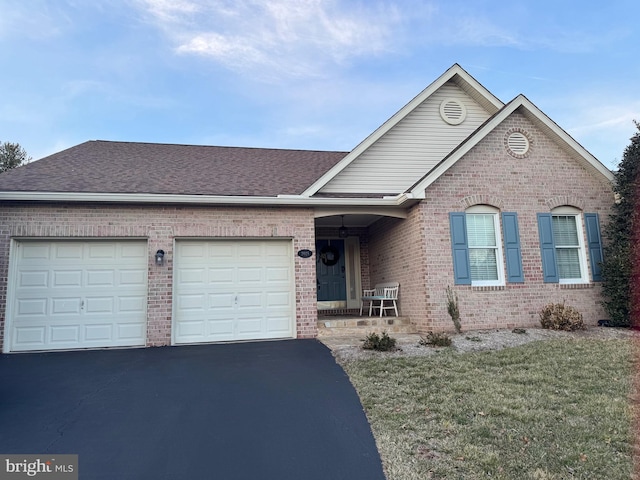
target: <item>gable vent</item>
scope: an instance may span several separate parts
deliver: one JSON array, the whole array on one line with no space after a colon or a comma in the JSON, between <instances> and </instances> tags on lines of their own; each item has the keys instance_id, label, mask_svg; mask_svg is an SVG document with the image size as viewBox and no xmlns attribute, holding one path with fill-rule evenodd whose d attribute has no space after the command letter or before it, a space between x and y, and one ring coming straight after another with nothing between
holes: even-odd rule
<instances>
[{"instance_id":1,"label":"gable vent","mask_svg":"<svg viewBox=\"0 0 640 480\"><path fill-rule=\"evenodd\" d=\"M453 125L457 125L461 123L465 120L466 116L466 109L464 105L459 101L455 99L450 98L443 101L440 106L440 114L443 120L449 124Z\"/></svg>"},{"instance_id":2,"label":"gable vent","mask_svg":"<svg viewBox=\"0 0 640 480\"><path fill-rule=\"evenodd\" d=\"M526 155L530 147L530 143L526 135L520 132L514 132L508 135L507 142L507 148L510 154L517 156L521 156Z\"/></svg>"}]
</instances>

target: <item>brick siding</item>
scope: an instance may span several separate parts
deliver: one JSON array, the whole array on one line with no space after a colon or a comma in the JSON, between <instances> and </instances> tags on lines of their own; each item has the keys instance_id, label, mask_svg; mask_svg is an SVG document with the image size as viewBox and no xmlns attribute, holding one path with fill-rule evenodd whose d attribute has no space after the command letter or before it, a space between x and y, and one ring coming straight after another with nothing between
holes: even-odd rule
<instances>
[{"instance_id":1,"label":"brick siding","mask_svg":"<svg viewBox=\"0 0 640 480\"><path fill-rule=\"evenodd\" d=\"M552 208L563 205L575 206L585 213L599 213L601 225L607 221L613 201L611 185L601 176L588 171L522 115L517 112L484 139L427 190L427 198L421 205L429 235L427 258L428 322L418 323L421 330L449 330L453 326L446 310L446 286L451 285L458 294L463 329L528 327L540 325L538 314L544 305L563 301L578 308L589 325L606 316L601 305L601 284L571 285L543 283L537 219L537 213L549 213ZM475 287L454 285L448 213L463 210L475 204L489 204L508 212L517 212L525 280L523 284L507 284L503 287ZM507 153L504 147L504 139L509 129L520 128L528 132L532 140L530 153L524 158L515 158Z\"/></svg>"},{"instance_id":2,"label":"brick siding","mask_svg":"<svg viewBox=\"0 0 640 480\"><path fill-rule=\"evenodd\" d=\"M314 338L317 334L316 275L314 258L304 259L294 254L301 249L314 250L314 217L311 209L205 207L155 206L146 207L93 205L43 205L11 203L5 202L0 209L0 345L3 341L7 292L10 242L12 238L81 239L109 238L114 239L140 238L148 241L148 260L147 346L169 345L171 340L174 239L183 237L192 238L214 238L293 239L296 311L296 334L298 338ZM159 268L153 264L153 255L160 248L166 252L165 267Z\"/></svg>"}]
</instances>

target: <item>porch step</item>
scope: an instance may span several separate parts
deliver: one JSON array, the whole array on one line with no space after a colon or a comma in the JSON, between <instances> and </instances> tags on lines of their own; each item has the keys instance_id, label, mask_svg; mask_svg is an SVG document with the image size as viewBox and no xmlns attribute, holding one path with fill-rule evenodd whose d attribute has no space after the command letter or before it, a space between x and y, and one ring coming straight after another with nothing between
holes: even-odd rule
<instances>
[{"instance_id":1,"label":"porch step","mask_svg":"<svg viewBox=\"0 0 640 480\"><path fill-rule=\"evenodd\" d=\"M360 316L338 317L324 317L320 316L318 320L318 337L339 336L360 336L364 337L370 332L380 333L385 332L390 333L416 333L416 328L410 322L408 317L394 317L390 316L378 317Z\"/></svg>"}]
</instances>

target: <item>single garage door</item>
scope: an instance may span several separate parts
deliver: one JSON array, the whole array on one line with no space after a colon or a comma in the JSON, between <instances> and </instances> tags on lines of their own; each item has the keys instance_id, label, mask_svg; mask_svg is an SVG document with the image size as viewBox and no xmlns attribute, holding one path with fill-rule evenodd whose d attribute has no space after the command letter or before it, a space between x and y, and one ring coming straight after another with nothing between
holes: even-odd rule
<instances>
[{"instance_id":1,"label":"single garage door","mask_svg":"<svg viewBox=\"0 0 640 480\"><path fill-rule=\"evenodd\" d=\"M259 339L290 338L294 335L295 312L292 245L291 241L275 240L268 241L256 240L215 240L199 241L184 240L176 242L174 273L174 315L173 334L175 344Z\"/></svg>"},{"instance_id":2,"label":"single garage door","mask_svg":"<svg viewBox=\"0 0 640 480\"><path fill-rule=\"evenodd\" d=\"M12 251L10 316L9 325L9 350L16 351L135 346L145 345L146 332L147 276L147 241L20 241L15 243Z\"/></svg>"}]
</instances>

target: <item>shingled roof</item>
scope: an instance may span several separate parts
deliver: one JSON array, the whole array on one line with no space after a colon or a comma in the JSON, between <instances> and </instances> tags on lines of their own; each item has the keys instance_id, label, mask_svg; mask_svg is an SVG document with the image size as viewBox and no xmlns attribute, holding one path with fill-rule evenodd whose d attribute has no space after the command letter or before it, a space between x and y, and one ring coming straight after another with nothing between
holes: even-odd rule
<instances>
[{"instance_id":1,"label":"shingled roof","mask_svg":"<svg viewBox=\"0 0 640 480\"><path fill-rule=\"evenodd\" d=\"M0 175L0 191L99 193L121 193L234 196L276 196L280 194L293 195L300 194L323 174L341 160L348 152L292 150L164 144L97 141L89 141Z\"/></svg>"}]
</instances>

